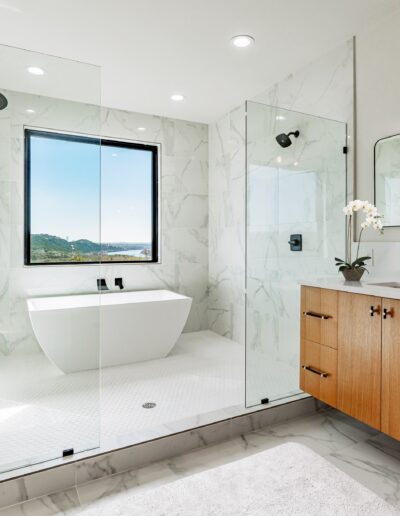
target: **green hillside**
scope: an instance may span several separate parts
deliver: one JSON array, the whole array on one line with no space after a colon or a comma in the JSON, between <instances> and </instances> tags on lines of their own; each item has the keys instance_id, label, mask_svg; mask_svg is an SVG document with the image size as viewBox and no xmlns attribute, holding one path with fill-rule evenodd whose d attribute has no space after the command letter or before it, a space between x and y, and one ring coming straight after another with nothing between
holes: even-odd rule
<instances>
[{"instance_id":1,"label":"green hillside","mask_svg":"<svg viewBox=\"0 0 400 516\"><path fill-rule=\"evenodd\" d=\"M111 243L104 243L100 244L86 239L82 239L71 241L53 235L45 234L31 234L31 262L75 262L84 261L97 262L101 260L114 261L118 261L124 254L125 251L149 249L149 243L129 243L125 242ZM132 257L124 256L125 260L148 260L148 256L144 255L141 257ZM118 255L108 255L108 253L121 253Z\"/></svg>"}]
</instances>

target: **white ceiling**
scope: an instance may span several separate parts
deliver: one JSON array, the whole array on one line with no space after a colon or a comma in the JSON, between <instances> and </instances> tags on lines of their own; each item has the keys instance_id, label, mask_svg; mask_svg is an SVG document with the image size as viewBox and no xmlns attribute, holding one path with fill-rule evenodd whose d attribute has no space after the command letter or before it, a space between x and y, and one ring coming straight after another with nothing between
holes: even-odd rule
<instances>
[{"instance_id":1,"label":"white ceiling","mask_svg":"<svg viewBox=\"0 0 400 516\"><path fill-rule=\"evenodd\" d=\"M245 99L253 97L273 83L325 53L361 30L400 7L400 0L139 0L0 0L0 43L100 65L102 69L102 103L106 106L209 123ZM231 46L230 39L234 34L252 34L256 41L255 46L243 50ZM185 101L179 104L171 102L170 95L176 91L185 94Z\"/></svg>"}]
</instances>

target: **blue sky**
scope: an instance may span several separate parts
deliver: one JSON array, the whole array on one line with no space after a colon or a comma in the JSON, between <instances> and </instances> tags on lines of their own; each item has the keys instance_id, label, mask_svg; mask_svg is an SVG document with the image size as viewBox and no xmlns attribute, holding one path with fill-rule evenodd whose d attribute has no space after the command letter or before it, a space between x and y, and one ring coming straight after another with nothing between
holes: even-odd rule
<instances>
[{"instance_id":1,"label":"blue sky","mask_svg":"<svg viewBox=\"0 0 400 516\"><path fill-rule=\"evenodd\" d=\"M110 242L151 242L151 152L117 147L104 146L100 148L98 144L89 144L32 136L31 141L31 233L46 233L74 240L82 238L97 241ZM102 194L100 203L100 188Z\"/></svg>"}]
</instances>

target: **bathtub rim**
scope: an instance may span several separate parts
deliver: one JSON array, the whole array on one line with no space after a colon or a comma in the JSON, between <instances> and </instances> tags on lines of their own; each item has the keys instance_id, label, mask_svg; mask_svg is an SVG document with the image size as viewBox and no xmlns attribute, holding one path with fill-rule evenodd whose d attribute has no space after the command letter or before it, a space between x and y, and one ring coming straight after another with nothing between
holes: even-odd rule
<instances>
[{"instance_id":1,"label":"bathtub rim","mask_svg":"<svg viewBox=\"0 0 400 516\"><path fill-rule=\"evenodd\" d=\"M60 310L69 310L93 308L98 308L128 304L166 302L188 299L193 300L191 297L166 289L158 289L150 290L136 290L120 292L114 291L98 293L57 295L53 296L37 297L31 297L26 300L29 312Z\"/></svg>"}]
</instances>

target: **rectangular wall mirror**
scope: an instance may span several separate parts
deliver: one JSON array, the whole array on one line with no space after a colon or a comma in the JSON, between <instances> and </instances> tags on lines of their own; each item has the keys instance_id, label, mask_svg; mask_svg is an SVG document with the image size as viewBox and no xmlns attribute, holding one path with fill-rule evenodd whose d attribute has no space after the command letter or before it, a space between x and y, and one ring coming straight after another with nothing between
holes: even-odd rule
<instances>
[{"instance_id":1,"label":"rectangular wall mirror","mask_svg":"<svg viewBox=\"0 0 400 516\"><path fill-rule=\"evenodd\" d=\"M379 212L384 215L383 221L384 227L400 226L400 134L379 139L376 143L374 149L375 171L375 203Z\"/></svg>"}]
</instances>

